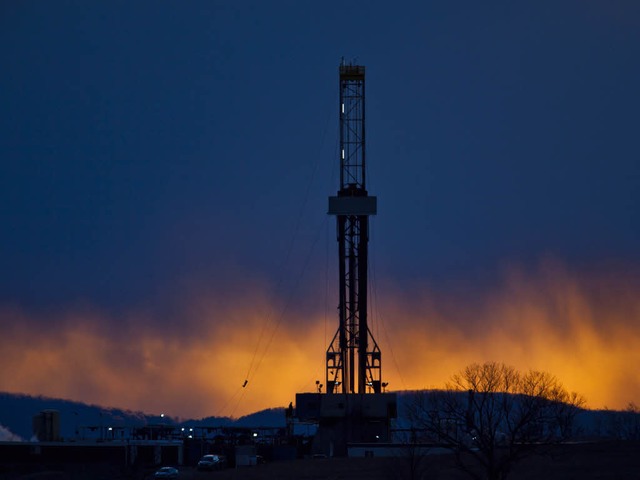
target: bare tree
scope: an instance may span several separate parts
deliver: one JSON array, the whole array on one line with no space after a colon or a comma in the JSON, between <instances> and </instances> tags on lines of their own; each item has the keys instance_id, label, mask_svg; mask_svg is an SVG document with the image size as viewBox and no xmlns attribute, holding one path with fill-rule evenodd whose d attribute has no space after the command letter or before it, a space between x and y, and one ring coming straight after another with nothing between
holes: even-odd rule
<instances>
[{"instance_id":1,"label":"bare tree","mask_svg":"<svg viewBox=\"0 0 640 480\"><path fill-rule=\"evenodd\" d=\"M505 480L515 462L538 451L541 447L562 441L571 435L574 418L584 404L584 400L580 395L568 392L555 376L545 372L533 371L521 373L512 367L496 362L472 364L454 376L446 386L446 390L421 392L409 408L409 414L414 425L419 426L433 442L450 449L455 453L458 465L473 478L480 480Z\"/></svg>"},{"instance_id":2,"label":"bare tree","mask_svg":"<svg viewBox=\"0 0 640 480\"><path fill-rule=\"evenodd\" d=\"M424 445L419 442L415 430L403 431L394 435L394 441L403 447L396 450L395 459L391 466L389 478L413 480L421 480L428 477L428 473L433 474L427 463L427 456L429 452L429 447Z\"/></svg>"},{"instance_id":3,"label":"bare tree","mask_svg":"<svg viewBox=\"0 0 640 480\"><path fill-rule=\"evenodd\" d=\"M640 440L640 409L635 403L630 402L624 410L620 411L615 411L606 410L601 413L604 418L604 432L600 432L607 437L619 440Z\"/></svg>"}]
</instances>

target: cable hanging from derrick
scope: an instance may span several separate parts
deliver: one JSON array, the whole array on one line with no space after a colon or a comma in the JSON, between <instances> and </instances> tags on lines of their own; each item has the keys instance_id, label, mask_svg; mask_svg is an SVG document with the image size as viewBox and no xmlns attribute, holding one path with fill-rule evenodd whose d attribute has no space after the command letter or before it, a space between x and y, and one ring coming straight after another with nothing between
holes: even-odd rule
<instances>
[{"instance_id":1,"label":"cable hanging from derrick","mask_svg":"<svg viewBox=\"0 0 640 480\"><path fill-rule=\"evenodd\" d=\"M239 387L241 393L234 411L240 404L270 349L276 334L291 304L309 264L318 240L317 228L301 269L296 275L294 284L288 286L288 294L280 312L276 314L277 309L275 300L285 288L285 280L292 277L286 273L292 270L290 266L294 248L299 238L303 218L307 209L312 188L314 183L323 157L322 150L325 144L331 112L328 108L324 129L322 133L315 162L311 171L294 224L292 234L288 243L284 259L279 266L276 285L272 295L274 301L270 302L269 310L263 322L245 375ZM320 229L327 223L325 217L319 225Z\"/></svg>"}]
</instances>

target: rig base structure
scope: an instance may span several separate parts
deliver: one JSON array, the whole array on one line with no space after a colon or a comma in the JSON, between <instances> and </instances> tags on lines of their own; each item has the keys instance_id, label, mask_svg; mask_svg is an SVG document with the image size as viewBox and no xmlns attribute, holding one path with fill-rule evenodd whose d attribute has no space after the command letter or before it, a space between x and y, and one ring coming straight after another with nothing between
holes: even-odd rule
<instances>
[{"instance_id":1,"label":"rig base structure","mask_svg":"<svg viewBox=\"0 0 640 480\"><path fill-rule=\"evenodd\" d=\"M397 399L395 393L346 394L310 393L297 393L296 398L296 415L299 421L318 424L318 429L313 441L312 453L330 456L347 456L349 446L360 444L387 443L391 442L391 419L397 418Z\"/></svg>"}]
</instances>

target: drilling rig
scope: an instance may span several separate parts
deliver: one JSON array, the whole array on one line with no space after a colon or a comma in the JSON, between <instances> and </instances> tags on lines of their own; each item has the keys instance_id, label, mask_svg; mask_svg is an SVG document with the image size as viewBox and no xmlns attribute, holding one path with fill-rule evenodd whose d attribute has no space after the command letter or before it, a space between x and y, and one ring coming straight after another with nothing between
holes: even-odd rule
<instances>
[{"instance_id":1,"label":"drilling rig","mask_svg":"<svg viewBox=\"0 0 640 480\"><path fill-rule=\"evenodd\" d=\"M326 352L326 389L324 394L319 381L316 393L300 393L296 395L296 415L299 420L318 423L318 429L314 442L314 452L330 455L346 455L350 444L390 441L390 421L397 416L396 394L383 392L381 352L368 326L368 260L369 216L377 214L377 197L369 195L366 186L365 113L365 66L343 63L339 66L340 183L337 195L329 197L328 213L337 218L337 229L339 272L338 328Z\"/></svg>"}]
</instances>

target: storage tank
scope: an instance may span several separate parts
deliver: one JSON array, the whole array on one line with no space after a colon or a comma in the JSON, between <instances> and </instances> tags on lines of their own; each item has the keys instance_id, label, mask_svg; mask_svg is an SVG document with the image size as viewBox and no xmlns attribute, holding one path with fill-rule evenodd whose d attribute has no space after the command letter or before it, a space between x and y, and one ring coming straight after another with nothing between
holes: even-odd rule
<instances>
[{"instance_id":1,"label":"storage tank","mask_svg":"<svg viewBox=\"0 0 640 480\"><path fill-rule=\"evenodd\" d=\"M34 436L41 442L50 442L61 441L60 432L60 412L56 410L44 410L33 417L33 424L32 422Z\"/></svg>"}]
</instances>

